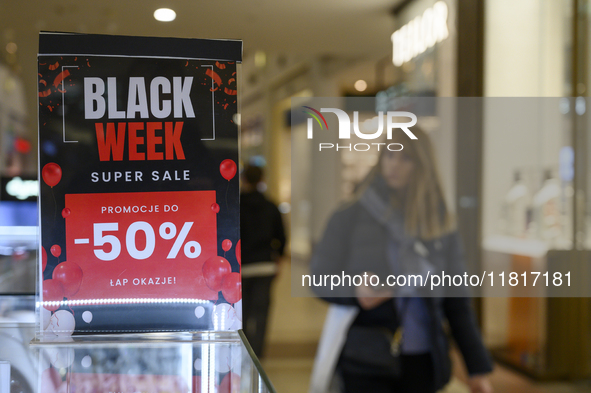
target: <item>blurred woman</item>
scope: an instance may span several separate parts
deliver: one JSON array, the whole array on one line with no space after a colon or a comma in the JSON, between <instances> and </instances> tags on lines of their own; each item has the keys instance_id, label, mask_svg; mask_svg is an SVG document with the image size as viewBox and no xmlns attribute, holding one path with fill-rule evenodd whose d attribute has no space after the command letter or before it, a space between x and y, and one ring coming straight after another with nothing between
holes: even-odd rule
<instances>
[{"instance_id":1,"label":"blurred woman","mask_svg":"<svg viewBox=\"0 0 591 393\"><path fill-rule=\"evenodd\" d=\"M454 288L454 292L445 291L440 287L434 293L429 286L414 285L408 280L406 284L384 285L390 275L424 279L435 273L461 274L465 272L459 238L453 219L445 203L429 135L413 127L417 140L411 140L402 135L399 139L387 142L403 144L401 151L383 150L376 165L359 188L354 201L339 209L330 219L322 239L315 249L311 264L311 273L315 276L326 275L379 277L379 281L365 279L361 285L317 286L311 287L322 298L334 304L347 306L344 312L333 306L326 321L312 379L311 391L320 392L328 385L323 381L334 367L342 379L344 393L367 392L436 392L449 381L451 374L447 329L451 331L464 358L470 377L469 383L472 392L491 393L492 389L486 376L492 369L492 363L481 339L465 288Z\"/></svg>"}]
</instances>

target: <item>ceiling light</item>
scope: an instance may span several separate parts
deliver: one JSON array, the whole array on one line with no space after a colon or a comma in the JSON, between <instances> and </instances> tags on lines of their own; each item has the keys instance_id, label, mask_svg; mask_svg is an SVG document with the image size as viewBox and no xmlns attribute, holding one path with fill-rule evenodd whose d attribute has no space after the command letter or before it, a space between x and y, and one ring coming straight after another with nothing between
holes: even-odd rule
<instances>
[{"instance_id":1,"label":"ceiling light","mask_svg":"<svg viewBox=\"0 0 591 393\"><path fill-rule=\"evenodd\" d=\"M366 81L362 80L359 80L355 82L354 86L357 91L362 92L366 90L367 89L367 85Z\"/></svg>"},{"instance_id":2,"label":"ceiling light","mask_svg":"<svg viewBox=\"0 0 591 393\"><path fill-rule=\"evenodd\" d=\"M157 9L154 13L154 18L159 21L164 22L168 22L172 21L176 18L176 14L174 10L167 8L159 8L161 9Z\"/></svg>"}]
</instances>

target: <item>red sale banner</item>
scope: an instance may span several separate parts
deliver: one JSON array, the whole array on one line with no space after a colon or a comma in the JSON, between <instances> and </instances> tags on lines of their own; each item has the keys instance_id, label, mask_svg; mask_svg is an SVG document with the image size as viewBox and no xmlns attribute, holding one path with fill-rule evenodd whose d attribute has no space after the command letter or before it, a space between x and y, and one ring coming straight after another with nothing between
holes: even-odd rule
<instances>
[{"instance_id":1,"label":"red sale banner","mask_svg":"<svg viewBox=\"0 0 591 393\"><path fill-rule=\"evenodd\" d=\"M238 112L237 67L241 60L242 46L241 41L160 38L50 33L40 33L38 65L39 97L40 259L38 268L41 335L50 338L70 334L216 330L235 330L241 327L241 284L238 153L239 126L235 121Z\"/></svg>"},{"instance_id":2,"label":"red sale banner","mask_svg":"<svg viewBox=\"0 0 591 393\"><path fill-rule=\"evenodd\" d=\"M103 194L66 194L65 205L67 210L66 225L67 262L78 265L84 274L80 283L74 282L77 277L73 272L71 287L66 290L70 300L89 301L93 299L158 298L179 298L211 300L217 299L217 293L202 285L196 285L203 282L202 265L208 258L216 256L217 246L216 213L212 208L215 204L215 191L186 191L180 192L119 193ZM67 288L70 278L66 277L65 281Z\"/></svg>"}]
</instances>

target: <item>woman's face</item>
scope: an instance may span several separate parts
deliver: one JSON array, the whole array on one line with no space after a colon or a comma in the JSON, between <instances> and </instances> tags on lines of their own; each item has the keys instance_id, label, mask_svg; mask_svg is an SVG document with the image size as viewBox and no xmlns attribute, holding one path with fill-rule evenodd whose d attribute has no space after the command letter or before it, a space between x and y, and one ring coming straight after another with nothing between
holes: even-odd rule
<instances>
[{"instance_id":1,"label":"woman's face","mask_svg":"<svg viewBox=\"0 0 591 393\"><path fill-rule=\"evenodd\" d=\"M396 190L402 190L407 187L414 170L415 163L408 154L402 151L397 152L385 152L382 157L381 162L381 173L389 187Z\"/></svg>"}]
</instances>

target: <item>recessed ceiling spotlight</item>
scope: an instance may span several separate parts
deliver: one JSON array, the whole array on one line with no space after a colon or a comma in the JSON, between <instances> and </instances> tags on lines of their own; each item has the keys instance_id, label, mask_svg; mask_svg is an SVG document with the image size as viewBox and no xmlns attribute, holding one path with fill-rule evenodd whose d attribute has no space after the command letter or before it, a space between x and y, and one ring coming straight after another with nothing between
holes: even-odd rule
<instances>
[{"instance_id":1,"label":"recessed ceiling spotlight","mask_svg":"<svg viewBox=\"0 0 591 393\"><path fill-rule=\"evenodd\" d=\"M173 21L176 17L176 13L174 10L167 8L159 8L161 9L157 9L154 13L154 18L159 21L164 22L168 22Z\"/></svg>"},{"instance_id":2,"label":"recessed ceiling spotlight","mask_svg":"<svg viewBox=\"0 0 591 393\"><path fill-rule=\"evenodd\" d=\"M354 85L354 86L357 91L362 92L366 90L367 89L367 85L366 81L362 80L357 80Z\"/></svg>"}]
</instances>

